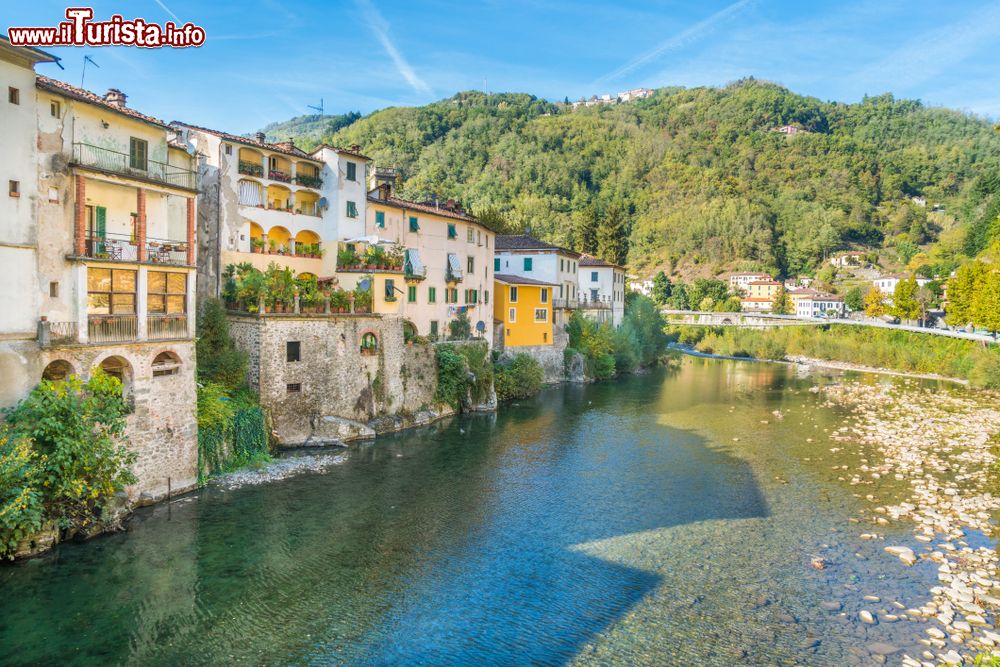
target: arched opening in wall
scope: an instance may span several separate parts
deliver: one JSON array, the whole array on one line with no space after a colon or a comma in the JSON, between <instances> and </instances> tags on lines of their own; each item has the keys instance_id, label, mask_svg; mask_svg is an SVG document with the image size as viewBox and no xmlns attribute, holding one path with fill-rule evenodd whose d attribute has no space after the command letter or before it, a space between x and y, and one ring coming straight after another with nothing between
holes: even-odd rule
<instances>
[{"instance_id":1,"label":"arched opening in wall","mask_svg":"<svg viewBox=\"0 0 1000 667\"><path fill-rule=\"evenodd\" d=\"M295 254L310 257L320 257L320 239L317 233L307 230L302 230L297 233L294 240L295 246Z\"/></svg>"},{"instance_id":2,"label":"arched opening in wall","mask_svg":"<svg viewBox=\"0 0 1000 667\"><path fill-rule=\"evenodd\" d=\"M123 397L129 397L132 392L132 368L128 361L119 356L110 356L100 362L99 368L108 375L116 378L121 382L123 390Z\"/></svg>"},{"instance_id":3,"label":"arched opening in wall","mask_svg":"<svg viewBox=\"0 0 1000 667\"><path fill-rule=\"evenodd\" d=\"M240 174L259 177L264 177L263 168L264 162L262 153L258 151L242 146L239 150L239 159L238 170Z\"/></svg>"},{"instance_id":4,"label":"arched opening in wall","mask_svg":"<svg viewBox=\"0 0 1000 667\"><path fill-rule=\"evenodd\" d=\"M404 342L409 343L413 342L417 336L417 328L412 322L408 320L404 320L403 325L403 330Z\"/></svg>"},{"instance_id":5,"label":"arched opening in wall","mask_svg":"<svg viewBox=\"0 0 1000 667\"><path fill-rule=\"evenodd\" d=\"M305 190L300 190L295 193L295 209L297 213L312 216L316 216L320 215L318 205L319 199L319 195L313 192Z\"/></svg>"},{"instance_id":6,"label":"arched opening in wall","mask_svg":"<svg viewBox=\"0 0 1000 667\"><path fill-rule=\"evenodd\" d=\"M281 226L273 226L268 231L268 252L277 253L290 253L290 249L289 245L291 237L290 232L285 228Z\"/></svg>"},{"instance_id":7,"label":"arched opening in wall","mask_svg":"<svg viewBox=\"0 0 1000 667\"><path fill-rule=\"evenodd\" d=\"M179 357L174 353L170 351L165 351L158 354L154 359L151 366L153 378L178 374L181 364Z\"/></svg>"},{"instance_id":8,"label":"arched opening in wall","mask_svg":"<svg viewBox=\"0 0 1000 667\"><path fill-rule=\"evenodd\" d=\"M366 332L361 336L360 353L363 355L376 355L378 352L378 339L375 333L371 332Z\"/></svg>"},{"instance_id":9,"label":"arched opening in wall","mask_svg":"<svg viewBox=\"0 0 1000 667\"><path fill-rule=\"evenodd\" d=\"M240 205L259 207L263 206L262 191L262 185L258 182L251 179L240 179L238 183L239 201Z\"/></svg>"},{"instance_id":10,"label":"arched opening in wall","mask_svg":"<svg viewBox=\"0 0 1000 667\"><path fill-rule=\"evenodd\" d=\"M65 380L68 376L74 374L75 372L71 364L64 360L59 359L51 362L44 368L41 379L53 382L57 382Z\"/></svg>"},{"instance_id":11,"label":"arched opening in wall","mask_svg":"<svg viewBox=\"0 0 1000 667\"><path fill-rule=\"evenodd\" d=\"M267 207L271 209L287 211L291 210L293 205L292 192L288 187L272 184L267 186Z\"/></svg>"},{"instance_id":12,"label":"arched opening in wall","mask_svg":"<svg viewBox=\"0 0 1000 667\"><path fill-rule=\"evenodd\" d=\"M258 224L252 221L245 221L245 230L243 233L247 234L249 238L249 245L251 252L259 253L263 251L265 244L263 237L263 228Z\"/></svg>"}]
</instances>

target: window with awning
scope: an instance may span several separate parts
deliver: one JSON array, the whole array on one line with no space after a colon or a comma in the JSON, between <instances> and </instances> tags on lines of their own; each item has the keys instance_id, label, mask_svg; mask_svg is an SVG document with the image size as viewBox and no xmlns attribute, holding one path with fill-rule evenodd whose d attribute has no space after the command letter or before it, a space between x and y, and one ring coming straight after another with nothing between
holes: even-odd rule
<instances>
[{"instance_id":1,"label":"window with awning","mask_svg":"<svg viewBox=\"0 0 1000 667\"><path fill-rule=\"evenodd\" d=\"M422 276L426 274L426 269L419 254L418 250L414 249L406 249L405 254L405 271L407 275Z\"/></svg>"},{"instance_id":2,"label":"window with awning","mask_svg":"<svg viewBox=\"0 0 1000 667\"><path fill-rule=\"evenodd\" d=\"M462 279L462 267L460 259L458 255L453 253L448 253L448 275L457 279Z\"/></svg>"}]
</instances>

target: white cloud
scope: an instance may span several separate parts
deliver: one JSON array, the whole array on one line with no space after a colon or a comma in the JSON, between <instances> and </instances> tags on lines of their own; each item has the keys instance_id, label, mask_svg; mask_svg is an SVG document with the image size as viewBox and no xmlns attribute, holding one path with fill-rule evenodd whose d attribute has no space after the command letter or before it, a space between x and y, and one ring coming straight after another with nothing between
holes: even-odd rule
<instances>
[{"instance_id":1,"label":"white cloud","mask_svg":"<svg viewBox=\"0 0 1000 667\"><path fill-rule=\"evenodd\" d=\"M717 24L735 16L755 0L739 0L732 4L664 41L651 50L635 58L616 70L595 80L594 85L616 80L655 59L667 52L678 49L702 38L710 32Z\"/></svg>"},{"instance_id":2,"label":"white cloud","mask_svg":"<svg viewBox=\"0 0 1000 667\"><path fill-rule=\"evenodd\" d=\"M389 37L389 25L369 0L356 0L358 6L361 10L366 22L393 62L398 72L415 91L429 95L434 94L430 86L422 79L416 73Z\"/></svg>"}]
</instances>

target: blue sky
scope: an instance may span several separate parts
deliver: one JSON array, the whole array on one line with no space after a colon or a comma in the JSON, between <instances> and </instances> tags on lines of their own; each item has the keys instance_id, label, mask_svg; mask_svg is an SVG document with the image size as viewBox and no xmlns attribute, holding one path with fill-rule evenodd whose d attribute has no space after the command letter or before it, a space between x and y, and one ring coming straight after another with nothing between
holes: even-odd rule
<instances>
[{"instance_id":1,"label":"blue sky","mask_svg":"<svg viewBox=\"0 0 1000 667\"><path fill-rule=\"evenodd\" d=\"M54 48L67 70L43 64L39 71L79 85L83 53L91 55L101 69L88 67L85 87L101 92L112 86L125 90L134 108L168 120L177 119L236 132L252 131L269 122L307 113L323 97L327 112L370 111L390 105L418 105L469 89L526 92L550 99L575 98L638 87L719 85L749 75L778 82L795 91L828 100L856 101L866 94L893 93L996 118L1000 116L1000 2L981 1L878 0L866 2L809 2L782 0L741 0L596 2L589 0L488 0L484 1L352 0L284 2L280 0L136 0L113 2L94 0L95 18L104 19L115 13L161 23L174 18L202 26L208 32L206 45L197 49ZM48 0L6 2L3 26L56 25L67 4Z\"/></svg>"}]
</instances>

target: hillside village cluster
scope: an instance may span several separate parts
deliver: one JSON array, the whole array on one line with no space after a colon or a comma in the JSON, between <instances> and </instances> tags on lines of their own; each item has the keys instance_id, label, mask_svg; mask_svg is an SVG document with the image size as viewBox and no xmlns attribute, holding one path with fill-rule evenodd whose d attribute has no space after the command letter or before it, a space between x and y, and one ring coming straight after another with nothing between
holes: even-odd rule
<instances>
[{"instance_id":1,"label":"hillside village cluster","mask_svg":"<svg viewBox=\"0 0 1000 667\"><path fill-rule=\"evenodd\" d=\"M129 493L149 502L195 487L198 477L195 353L195 317L202 299L223 297L234 339L249 358L249 382L271 414L280 442L294 443L368 432L362 424L378 413L419 413L433 400L433 354L424 343L448 337L457 323L495 351L522 350L562 366L566 319L572 310L617 327L625 314L625 268L526 236L500 236L453 201L414 202L396 195L394 171L375 167L359 148L321 145L307 152L290 142L270 143L261 133L249 138L184 122L164 122L133 109L119 89L100 95L36 73L35 67L56 60L41 50L17 47L0 38L0 69L4 89L3 176L9 195L0 199L3 228L0 252L10 296L0 314L0 408L17 404L43 379L54 381L100 369L120 380L131 408L126 435L138 457L132 469L139 481Z\"/></svg>"}]
</instances>

